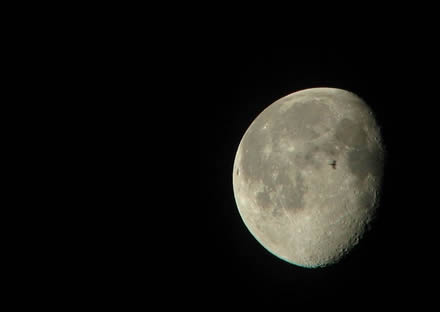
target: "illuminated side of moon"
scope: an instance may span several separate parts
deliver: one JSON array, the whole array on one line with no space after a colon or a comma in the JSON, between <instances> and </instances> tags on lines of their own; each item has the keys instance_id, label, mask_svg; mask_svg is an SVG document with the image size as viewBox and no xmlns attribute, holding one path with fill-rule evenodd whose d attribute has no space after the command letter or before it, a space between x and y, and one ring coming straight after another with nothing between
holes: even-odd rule
<instances>
[{"instance_id":1,"label":"illuminated side of moon","mask_svg":"<svg viewBox=\"0 0 440 312\"><path fill-rule=\"evenodd\" d=\"M367 225L374 217L383 174L383 163L384 151L380 131L371 110L363 100L354 94L344 90L331 88L312 88L293 93L278 100L269 106L254 120L245 133L236 152L233 173L233 185L236 202L243 221L254 237L271 253L290 263L309 268L325 266L336 262L358 243Z\"/></svg>"}]
</instances>

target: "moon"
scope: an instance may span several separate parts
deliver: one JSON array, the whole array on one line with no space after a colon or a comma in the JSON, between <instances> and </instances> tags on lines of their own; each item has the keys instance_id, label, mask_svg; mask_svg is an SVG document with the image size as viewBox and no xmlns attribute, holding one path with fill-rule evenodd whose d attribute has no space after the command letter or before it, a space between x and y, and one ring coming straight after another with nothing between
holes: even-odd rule
<instances>
[{"instance_id":1,"label":"moon","mask_svg":"<svg viewBox=\"0 0 440 312\"><path fill-rule=\"evenodd\" d=\"M258 242L272 254L292 264L308 268L324 267L337 262L349 252L361 239L368 225L374 218L378 205L383 175L385 153L380 129L370 107L358 96L348 91L334 88L311 88L292 93L276 101L261 112L251 124L240 141L235 157L233 171L233 190L239 213L245 225Z\"/></svg>"}]
</instances>

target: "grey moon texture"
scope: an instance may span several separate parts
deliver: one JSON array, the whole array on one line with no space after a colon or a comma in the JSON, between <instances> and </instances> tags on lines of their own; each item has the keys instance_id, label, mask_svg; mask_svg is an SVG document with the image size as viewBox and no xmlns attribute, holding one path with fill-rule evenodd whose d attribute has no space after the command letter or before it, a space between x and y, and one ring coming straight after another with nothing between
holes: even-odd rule
<instances>
[{"instance_id":1,"label":"grey moon texture","mask_svg":"<svg viewBox=\"0 0 440 312\"><path fill-rule=\"evenodd\" d=\"M274 255L290 263L307 268L323 267L337 262L357 244L365 232L367 226L375 216L383 177L384 151L380 130L369 106L358 96L345 90L332 88L312 88L293 93L276 101L259 114L246 131L239 145L235 156L233 172L233 190L239 213L249 231L261 245Z\"/></svg>"}]
</instances>

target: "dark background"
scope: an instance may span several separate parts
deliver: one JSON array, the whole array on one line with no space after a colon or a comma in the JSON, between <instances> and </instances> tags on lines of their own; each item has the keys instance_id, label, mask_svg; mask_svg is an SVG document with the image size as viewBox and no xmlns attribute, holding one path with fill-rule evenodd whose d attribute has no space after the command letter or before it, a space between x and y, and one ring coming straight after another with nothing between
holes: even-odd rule
<instances>
[{"instance_id":1,"label":"dark background","mask_svg":"<svg viewBox=\"0 0 440 312\"><path fill-rule=\"evenodd\" d=\"M432 221L436 212L436 205L430 202L428 195L436 184L432 178L436 161L435 117L438 100L436 96L436 53L429 47L410 50L403 48L386 48L382 46L375 48L355 47L340 49L307 48L295 49L226 48L207 52L201 60L204 72L202 85L208 96L202 99L199 123L199 175L200 203L197 220L202 229L197 234L196 268L202 279L196 290L200 296L219 305L240 304L247 306L273 307L280 304L288 306L298 302L319 303L357 301L367 304L405 302L424 304L433 295L428 282L434 272L432 267L436 260L435 225ZM306 269L289 264L272 255L253 238L240 218L234 199L232 185L232 170L235 153L244 132L261 111L276 100L295 91L312 87L334 87L349 90L360 96L372 107L381 129L387 153L383 194L377 218L372 229L352 252L338 264L326 268Z\"/></svg>"}]
</instances>

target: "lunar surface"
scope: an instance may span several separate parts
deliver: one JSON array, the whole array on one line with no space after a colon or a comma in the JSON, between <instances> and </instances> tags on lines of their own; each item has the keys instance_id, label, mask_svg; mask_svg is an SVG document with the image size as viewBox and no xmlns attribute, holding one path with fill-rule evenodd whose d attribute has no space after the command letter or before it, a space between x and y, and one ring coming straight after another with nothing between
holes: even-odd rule
<instances>
[{"instance_id":1,"label":"lunar surface","mask_svg":"<svg viewBox=\"0 0 440 312\"><path fill-rule=\"evenodd\" d=\"M367 226L374 217L377 208L383 173L384 150L380 130L370 108L361 98L345 90L330 88L312 88L293 93L278 100L266 108L252 123L243 136L236 153L233 171L233 189L239 212L246 226L259 243L274 255L290 263L307 268L323 267L337 262L355 246L363 235Z\"/></svg>"}]
</instances>

